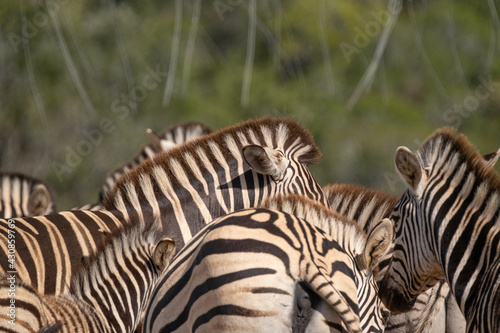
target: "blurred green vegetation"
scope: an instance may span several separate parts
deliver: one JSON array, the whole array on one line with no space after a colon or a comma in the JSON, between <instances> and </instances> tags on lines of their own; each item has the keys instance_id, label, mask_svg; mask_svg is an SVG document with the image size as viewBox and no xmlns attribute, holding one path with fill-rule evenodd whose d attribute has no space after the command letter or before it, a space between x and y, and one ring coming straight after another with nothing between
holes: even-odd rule
<instances>
[{"instance_id":1,"label":"blurred green vegetation","mask_svg":"<svg viewBox=\"0 0 500 333\"><path fill-rule=\"evenodd\" d=\"M311 131L324 155L322 162L310 168L320 183L356 183L398 194L403 190L393 170L393 153L400 144L416 150L421 142L436 129L443 126L456 126L484 153L492 152L500 146L500 30L498 1L405 1L377 69L369 84L351 109L346 106L371 61L395 1L289 0L132 1L19 0L4 2L0 8L0 138L1 170L25 172L45 180L55 189L60 210L96 201L106 172L135 155L146 141L146 127L157 131L185 121L201 121L215 129L265 115L290 117L299 121ZM242 105L242 92L247 54L253 54L248 100L248 105ZM252 53L247 50L251 26L252 3L256 3L255 47ZM168 72L171 76L171 94L168 103L164 103Z\"/></svg>"}]
</instances>

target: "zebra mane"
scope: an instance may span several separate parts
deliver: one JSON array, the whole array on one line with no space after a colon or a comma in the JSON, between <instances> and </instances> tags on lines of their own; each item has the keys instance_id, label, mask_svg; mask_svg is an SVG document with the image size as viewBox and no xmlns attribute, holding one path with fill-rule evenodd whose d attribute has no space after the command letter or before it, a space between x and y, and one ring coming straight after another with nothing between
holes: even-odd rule
<instances>
[{"instance_id":1,"label":"zebra mane","mask_svg":"<svg viewBox=\"0 0 500 333\"><path fill-rule=\"evenodd\" d=\"M71 293L77 295L85 290L88 286L93 284L93 281L100 281L105 282L107 277L111 276L116 271L121 270L118 264L112 264L122 259L131 255L131 253L135 253L137 249L145 248L146 244L153 244L158 240L161 235L161 231L153 224L146 230L140 223L127 225L123 228L102 236L106 238L106 242L102 249L93 257L87 260L85 264L71 279L70 289Z\"/></svg>"},{"instance_id":2,"label":"zebra mane","mask_svg":"<svg viewBox=\"0 0 500 333\"><path fill-rule=\"evenodd\" d=\"M138 184L143 174L151 174L155 168L159 166L169 174L171 169L171 162L185 160L186 155L192 156L200 148L210 152L210 147L217 146L224 158L232 156L229 146L231 141L238 143L242 141L252 144L258 144L275 148L280 148L284 150L284 155L288 157L292 154L299 162L307 165L317 163L321 157L322 153L316 145L310 132L297 122L289 119L265 117L257 120L252 120L230 127L184 143L166 152L161 152L140 164L134 169L120 176L116 181L114 188L107 192L102 201L104 207L115 207L114 199L117 191L121 188L127 193L131 183ZM286 151L289 146L293 146L293 151Z\"/></svg>"},{"instance_id":3,"label":"zebra mane","mask_svg":"<svg viewBox=\"0 0 500 333\"><path fill-rule=\"evenodd\" d=\"M487 182L490 187L500 192L500 175L491 167L484 163L484 158L473 144L469 141L465 135L459 134L455 128L445 127L438 130L427 139L417 153L417 156L423 168L430 168L430 172L443 172L448 168L455 168L464 163L467 165L468 171L473 171L476 176L482 181ZM441 165L436 170L432 170L434 165Z\"/></svg>"},{"instance_id":4,"label":"zebra mane","mask_svg":"<svg viewBox=\"0 0 500 333\"><path fill-rule=\"evenodd\" d=\"M303 196L295 194L288 194L286 195L276 195L265 200L259 207L279 210L289 213L305 220L319 228L329 235L343 247L347 252L359 254L363 253L367 238L366 234L360 226L352 220L332 210L313 200Z\"/></svg>"},{"instance_id":5,"label":"zebra mane","mask_svg":"<svg viewBox=\"0 0 500 333\"><path fill-rule=\"evenodd\" d=\"M194 122L187 122L181 124L175 125L168 128L161 132L158 137L163 140L169 140L179 145L188 140L205 135L209 134L213 131L207 126L202 123ZM162 152L150 142L141 147L138 154L131 160L122 163L107 173L106 178L111 176L115 173L127 167L127 168L131 169L138 163L142 153L147 149L154 153Z\"/></svg>"},{"instance_id":6,"label":"zebra mane","mask_svg":"<svg viewBox=\"0 0 500 333\"><path fill-rule=\"evenodd\" d=\"M363 186L351 184L330 184L323 187L324 192L328 202L329 208L355 221L366 231L370 231L375 223L377 223L384 218L388 218L391 214L399 198L379 190L367 188Z\"/></svg>"},{"instance_id":7,"label":"zebra mane","mask_svg":"<svg viewBox=\"0 0 500 333\"><path fill-rule=\"evenodd\" d=\"M35 186L40 184L45 186L49 192L49 193L53 199L54 197L54 193L53 195L52 191L48 185L43 181L37 178L24 174L16 172L7 172L3 171L5 172L0 172L0 189L2 185L2 179L7 178L12 180L14 179L18 179L21 181L25 181L30 184L30 189L31 189Z\"/></svg>"},{"instance_id":8,"label":"zebra mane","mask_svg":"<svg viewBox=\"0 0 500 333\"><path fill-rule=\"evenodd\" d=\"M200 122L187 122L172 126L166 129L157 135L162 139L169 140L177 144L181 144L194 138L197 138L212 133L212 129L206 125ZM181 138L179 134L183 134ZM184 129L181 132L180 129Z\"/></svg>"}]
</instances>

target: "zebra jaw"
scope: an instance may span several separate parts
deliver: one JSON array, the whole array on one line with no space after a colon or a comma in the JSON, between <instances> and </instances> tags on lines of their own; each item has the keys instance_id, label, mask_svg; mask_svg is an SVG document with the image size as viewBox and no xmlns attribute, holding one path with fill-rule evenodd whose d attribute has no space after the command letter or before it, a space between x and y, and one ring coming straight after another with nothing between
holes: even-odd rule
<instances>
[{"instance_id":1,"label":"zebra jaw","mask_svg":"<svg viewBox=\"0 0 500 333\"><path fill-rule=\"evenodd\" d=\"M405 296L392 286L395 284L394 281L390 281L390 277L386 274L381 282L379 292L379 296L382 302L386 307L389 310L394 313L402 313L407 312L413 309L416 299L408 300Z\"/></svg>"}]
</instances>

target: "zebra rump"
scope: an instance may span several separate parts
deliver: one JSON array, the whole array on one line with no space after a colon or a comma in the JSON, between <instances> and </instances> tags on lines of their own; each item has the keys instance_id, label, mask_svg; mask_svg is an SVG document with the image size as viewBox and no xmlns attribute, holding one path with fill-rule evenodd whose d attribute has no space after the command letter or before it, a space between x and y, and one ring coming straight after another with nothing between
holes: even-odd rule
<instances>
[{"instance_id":1,"label":"zebra rump","mask_svg":"<svg viewBox=\"0 0 500 333\"><path fill-rule=\"evenodd\" d=\"M255 208L240 211L221 217L208 225L187 244L160 278L157 288L153 292L151 302L146 311L143 332L183 332L187 331L228 332L242 331L249 332L338 332L342 331L361 332L356 280L357 267L371 266L372 262L354 259L339 244L317 227L288 213L262 208ZM366 242L366 236L357 238L360 258L374 259L368 254L377 253L382 249L374 247L372 242ZM385 230L392 231L387 224ZM370 287L376 288L374 282Z\"/></svg>"}]
</instances>

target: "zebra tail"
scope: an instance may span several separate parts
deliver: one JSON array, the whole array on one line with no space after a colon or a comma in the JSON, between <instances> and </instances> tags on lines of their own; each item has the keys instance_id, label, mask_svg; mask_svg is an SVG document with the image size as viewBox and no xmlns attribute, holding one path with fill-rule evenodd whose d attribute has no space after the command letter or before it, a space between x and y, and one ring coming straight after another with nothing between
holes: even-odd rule
<instances>
[{"instance_id":1,"label":"zebra tail","mask_svg":"<svg viewBox=\"0 0 500 333\"><path fill-rule=\"evenodd\" d=\"M309 263L304 271L306 272L304 280L314 292L332 306L335 312L337 312L349 332L356 333L361 332L361 327L359 315L359 309L357 299L357 289L354 278L354 273L351 268L347 268L349 275L346 275L346 267L350 267L350 259L346 253L338 252L339 257L336 258L335 268L340 260L342 267L336 270L329 276L322 271L327 271L325 267L319 267L313 263ZM354 298L348 296L354 296Z\"/></svg>"}]
</instances>

